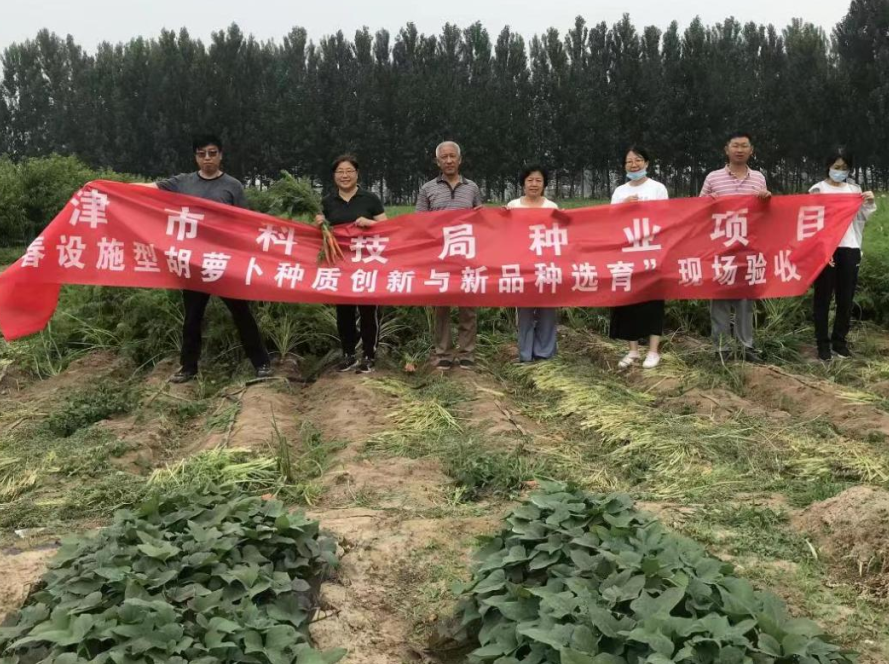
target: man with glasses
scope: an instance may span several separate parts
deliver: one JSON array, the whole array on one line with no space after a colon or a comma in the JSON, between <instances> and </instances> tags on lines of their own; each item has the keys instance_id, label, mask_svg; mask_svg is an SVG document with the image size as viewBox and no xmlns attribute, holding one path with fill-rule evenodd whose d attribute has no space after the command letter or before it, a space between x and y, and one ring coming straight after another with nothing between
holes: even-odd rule
<instances>
[{"instance_id":1,"label":"man with glasses","mask_svg":"<svg viewBox=\"0 0 889 664\"><path fill-rule=\"evenodd\" d=\"M248 208L243 185L236 179L221 171L222 151L222 142L216 135L206 134L194 137L193 150L198 168L196 172L180 174L147 186L244 208ZM181 353L181 368L169 380L174 383L182 383L192 380L197 374L202 342L201 329L204 313L210 297L208 293L187 290L183 290L185 312ZM267 378L272 376L270 361L248 301L222 297L222 301L229 309L246 353L254 367L258 378Z\"/></svg>"},{"instance_id":2,"label":"man with glasses","mask_svg":"<svg viewBox=\"0 0 889 664\"><path fill-rule=\"evenodd\" d=\"M445 141L438 145L435 152L436 162L440 170L439 176L421 186L416 205L417 212L480 208L483 203L478 185L459 174L462 157L460 145L452 141ZM477 312L475 308L458 307L458 351L455 358L452 343L450 316L451 307L438 305L435 309L434 329L435 367L444 370L449 369L456 363L462 369L472 369L475 364L474 359L477 331Z\"/></svg>"}]
</instances>

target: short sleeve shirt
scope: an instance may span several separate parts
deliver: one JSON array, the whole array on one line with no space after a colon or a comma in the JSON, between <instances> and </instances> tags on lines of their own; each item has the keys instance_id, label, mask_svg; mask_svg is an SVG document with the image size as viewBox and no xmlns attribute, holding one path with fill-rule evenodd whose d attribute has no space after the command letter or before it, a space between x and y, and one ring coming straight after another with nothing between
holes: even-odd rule
<instances>
[{"instance_id":1,"label":"short sleeve shirt","mask_svg":"<svg viewBox=\"0 0 889 664\"><path fill-rule=\"evenodd\" d=\"M243 208L248 207L242 183L233 177L225 174L213 179L208 179L201 176L199 172L180 174L157 182L157 187L162 190L198 197L216 202Z\"/></svg>"},{"instance_id":2,"label":"short sleeve shirt","mask_svg":"<svg viewBox=\"0 0 889 664\"><path fill-rule=\"evenodd\" d=\"M326 196L322 201L322 211L326 220L332 225L351 223L362 217L370 219L385 213L383 204L377 195L359 187L349 201L345 201L337 192Z\"/></svg>"},{"instance_id":3,"label":"short sleeve shirt","mask_svg":"<svg viewBox=\"0 0 889 664\"><path fill-rule=\"evenodd\" d=\"M474 182L461 176L456 186L452 188L442 175L426 183L421 187L416 204L416 212L450 210L471 209L481 205L482 201L479 188Z\"/></svg>"},{"instance_id":4,"label":"short sleeve shirt","mask_svg":"<svg viewBox=\"0 0 889 664\"><path fill-rule=\"evenodd\" d=\"M509 209L533 209L524 204L521 197L508 202L506 206ZM544 197L542 205L539 207L542 209L558 209L558 205L554 202Z\"/></svg>"},{"instance_id":5,"label":"short sleeve shirt","mask_svg":"<svg viewBox=\"0 0 889 664\"><path fill-rule=\"evenodd\" d=\"M628 198L635 195L641 201L665 200L669 198L668 192L665 186L661 183L651 179L647 179L643 184L634 186L628 182L618 187L614 192L612 198L612 204L620 203L624 202Z\"/></svg>"},{"instance_id":6,"label":"short sleeve shirt","mask_svg":"<svg viewBox=\"0 0 889 664\"><path fill-rule=\"evenodd\" d=\"M765 176L761 172L748 168L747 175L743 178L738 178L733 175L728 166L707 174L700 195L716 197L743 195L754 195L767 188Z\"/></svg>"}]
</instances>

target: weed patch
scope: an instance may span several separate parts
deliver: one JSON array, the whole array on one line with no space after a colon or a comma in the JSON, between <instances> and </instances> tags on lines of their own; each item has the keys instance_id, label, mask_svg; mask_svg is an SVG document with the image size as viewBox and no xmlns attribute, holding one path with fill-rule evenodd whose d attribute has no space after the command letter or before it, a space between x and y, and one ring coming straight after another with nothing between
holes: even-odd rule
<instances>
[{"instance_id":1,"label":"weed patch","mask_svg":"<svg viewBox=\"0 0 889 664\"><path fill-rule=\"evenodd\" d=\"M279 475L286 484L283 488L285 495L298 502L311 505L322 494L322 488L317 481L329 468L333 455L346 446L342 441L327 441L313 424L304 421L300 424L299 437L295 452L290 441L275 427L275 435L270 447L273 454Z\"/></svg>"},{"instance_id":2,"label":"weed patch","mask_svg":"<svg viewBox=\"0 0 889 664\"><path fill-rule=\"evenodd\" d=\"M49 431L54 435L61 437L69 437L79 430L112 416L129 412L134 404L134 392L117 385L102 384L97 387L75 394L47 417L46 424Z\"/></svg>"},{"instance_id":3,"label":"weed patch","mask_svg":"<svg viewBox=\"0 0 889 664\"><path fill-rule=\"evenodd\" d=\"M682 529L685 534L704 544L709 544L732 555L739 556L754 555L762 559L800 561L812 558L812 553L804 538L796 533L790 526L789 516L785 512L767 507L729 504L699 506L695 511L695 518L688 521Z\"/></svg>"},{"instance_id":4,"label":"weed patch","mask_svg":"<svg viewBox=\"0 0 889 664\"><path fill-rule=\"evenodd\" d=\"M481 448L475 441L458 439L442 457L445 472L451 477L462 491L461 498L469 500L477 500L488 495L506 498L514 496L531 480L546 473L545 463L540 460L533 460L521 446L511 450L498 450Z\"/></svg>"},{"instance_id":5,"label":"weed patch","mask_svg":"<svg viewBox=\"0 0 889 664\"><path fill-rule=\"evenodd\" d=\"M461 500L477 500L486 496L506 497L515 495L527 481L552 472L551 463L545 454L533 454L521 445L511 448L490 444L461 418L461 405L468 397L459 385L443 379L434 380L415 388L401 381L388 379L371 383L377 388L401 399L400 407L389 416L396 428L377 435L369 441L367 448L414 458L432 456L440 459L444 470L454 481L457 487L456 497Z\"/></svg>"}]
</instances>

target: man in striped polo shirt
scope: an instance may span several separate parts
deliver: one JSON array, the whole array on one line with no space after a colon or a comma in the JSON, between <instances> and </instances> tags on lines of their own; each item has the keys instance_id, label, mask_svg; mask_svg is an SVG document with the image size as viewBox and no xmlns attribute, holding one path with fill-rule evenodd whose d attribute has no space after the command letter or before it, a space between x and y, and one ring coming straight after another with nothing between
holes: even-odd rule
<instances>
[{"instance_id":1,"label":"man in striped polo shirt","mask_svg":"<svg viewBox=\"0 0 889 664\"><path fill-rule=\"evenodd\" d=\"M416 204L416 212L469 209L480 207L482 202L479 188L475 183L463 177L459 172L462 156L460 146L452 141L445 141L437 146L435 154L440 173L436 178L424 184L420 189ZM438 369L450 369L456 362L461 368L470 369L474 366L474 355L477 331L477 313L474 308L458 307L458 343L459 349L455 356L452 341L449 306L435 307L434 332L435 364Z\"/></svg>"},{"instance_id":2,"label":"man in striped polo shirt","mask_svg":"<svg viewBox=\"0 0 889 664\"><path fill-rule=\"evenodd\" d=\"M729 162L724 168L709 173L704 182L700 195L712 197L755 195L763 199L770 198L765 177L761 172L749 168L748 163L754 152L752 140L749 134L744 132L736 132L729 136L724 150ZM758 363L763 361L754 348L754 301L742 299L711 300L711 333L720 359L725 360L726 355L722 340L731 335L731 315L733 309L735 314L734 334L743 347L745 361Z\"/></svg>"}]
</instances>

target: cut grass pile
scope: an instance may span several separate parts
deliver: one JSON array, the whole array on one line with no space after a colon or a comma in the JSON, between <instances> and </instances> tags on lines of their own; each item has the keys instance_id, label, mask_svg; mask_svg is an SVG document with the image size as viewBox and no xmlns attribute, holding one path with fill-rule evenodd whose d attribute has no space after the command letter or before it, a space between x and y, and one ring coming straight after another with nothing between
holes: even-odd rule
<instances>
[{"instance_id":1,"label":"cut grass pile","mask_svg":"<svg viewBox=\"0 0 889 664\"><path fill-rule=\"evenodd\" d=\"M889 479L889 456L877 445L841 438L835 433L797 422L778 426L773 422L744 414L720 424L695 413L680 414L663 407L653 396L634 390L593 365L564 357L558 360L512 369L517 377L524 377L539 394L535 410L543 421L557 419L565 423L566 434L565 447L574 450L579 470L590 468L590 479L583 483L594 486L604 464L628 489L656 499L728 497L740 491L766 491L830 478L863 482L882 482Z\"/></svg>"}]
</instances>

